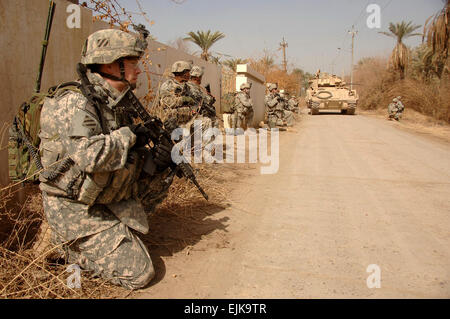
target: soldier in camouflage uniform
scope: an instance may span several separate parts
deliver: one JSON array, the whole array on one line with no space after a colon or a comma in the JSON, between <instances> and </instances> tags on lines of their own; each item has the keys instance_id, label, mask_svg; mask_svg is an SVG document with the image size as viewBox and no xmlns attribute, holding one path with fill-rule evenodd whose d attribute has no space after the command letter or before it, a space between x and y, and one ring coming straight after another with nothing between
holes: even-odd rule
<instances>
[{"instance_id":1,"label":"soldier in camouflage uniform","mask_svg":"<svg viewBox=\"0 0 450 319\"><path fill-rule=\"evenodd\" d=\"M202 79L203 75L203 71L201 67L197 66L193 66L188 83L191 95L195 101L195 104L198 105L198 114L197 118L202 120L204 130L211 127L218 127L218 121L216 115L216 111L214 105L216 100L201 84Z\"/></svg>"},{"instance_id":2,"label":"soldier in camouflage uniform","mask_svg":"<svg viewBox=\"0 0 450 319\"><path fill-rule=\"evenodd\" d=\"M268 119L268 127L270 128L274 128L278 125L277 124L278 117L276 112L276 108L279 103L281 98L277 92L277 84L271 83L269 83L267 88L269 93L265 96L265 106Z\"/></svg>"},{"instance_id":3,"label":"soldier in camouflage uniform","mask_svg":"<svg viewBox=\"0 0 450 319\"><path fill-rule=\"evenodd\" d=\"M401 101L401 96L397 96L397 101L396 106L397 110L397 114L395 119L398 121L399 121L402 116L405 107Z\"/></svg>"},{"instance_id":4,"label":"soldier in camouflage uniform","mask_svg":"<svg viewBox=\"0 0 450 319\"><path fill-rule=\"evenodd\" d=\"M209 128L218 127L215 106L214 108L215 99L201 84L203 73L202 67L197 66L193 66L190 73L190 78L187 84L188 84L190 95L194 100L196 105L195 114L193 121L200 120L202 124L201 127L203 133ZM190 127L191 137L191 146L194 145L194 134L195 126L193 122ZM213 136L209 141L205 141L205 146L213 141Z\"/></svg>"},{"instance_id":5,"label":"soldier in camouflage uniform","mask_svg":"<svg viewBox=\"0 0 450 319\"><path fill-rule=\"evenodd\" d=\"M400 100L401 96L397 96L399 97L394 98L392 102L388 106L388 110L389 120L395 119L395 120L399 121L401 117L404 110L404 106Z\"/></svg>"},{"instance_id":6,"label":"soldier in camouflage uniform","mask_svg":"<svg viewBox=\"0 0 450 319\"><path fill-rule=\"evenodd\" d=\"M252 126L253 124L254 111L253 107L253 103L251 99L250 98L250 91L252 84L253 83L245 83L240 86L241 91L245 93L247 99L247 104L245 107L245 113L244 111L245 117L245 127L247 128Z\"/></svg>"},{"instance_id":7,"label":"soldier in camouflage uniform","mask_svg":"<svg viewBox=\"0 0 450 319\"><path fill-rule=\"evenodd\" d=\"M236 93L234 103L234 111L231 117L232 127L233 129L240 128L246 128L248 122L246 122L247 116L251 117L251 121L253 117L253 103L250 96L251 83L243 83L240 87L241 91Z\"/></svg>"},{"instance_id":8,"label":"soldier in camouflage uniform","mask_svg":"<svg viewBox=\"0 0 450 319\"><path fill-rule=\"evenodd\" d=\"M289 108L290 111L297 114L299 113L299 109L298 106L299 104L297 99L295 95L291 97L288 102Z\"/></svg>"},{"instance_id":9,"label":"soldier in camouflage uniform","mask_svg":"<svg viewBox=\"0 0 450 319\"><path fill-rule=\"evenodd\" d=\"M272 84L268 85L269 94L265 96L265 101L266 111L268 115L268 124L269 128L274 128L278 125L279 126L283 126L283 120L285 112L285 102L278 92L277 84Z\"/></svg>"},{"instance_id":10,"label":"soldier in camouflage uniform","mask_svg":"<svg viewBox=\"0 0 450 319\"><path fill-rule=\"evenodd\" d=\"M287 126L293 126L294 120L293 112L291 110L288 101L289 94L283 90L280 90L280 95L282 99L282 104L281 102L280 108L282 107L281 111L278 113L281 118L283 122L282 124L283 126L285 122Z\"/></svg>"},{"instance_id":11,"label":"soldier in camouflage uniform","mask_svg":"<svg viewBox=\"0 0 450 319\"><path fill-rule=\"evenodd\" d=\"M129 289L141 288L148 284L155 274L151 259L147 249L136 233L148 233L147 212L151 211L166 197L171 181L165 182L165 177L169 175L167 168L171 161L170 151L161 149L157 146L153 148L153 163L157 168L151 176L140 171L143 165L143 152L152 152L145 146L146 141L137 126L133 125L129 115L114 108L115 101L126 89L135 87L140 70L137 64L147 45L146 40L119 30L109 29L98 31L90 35L83 50L81 62L88 67L87 77L94 86L96 92L104 101L103 105L92 105L80 91L74 90L61 91L53 99L46 99L41 112L41 143L40 148L44 170L40 175L40 186L46 218L51 228L54 243L61 247L68 262L77 264L82 268Z\"/></svg>"},{"instance_id":12,"label":"soldier in camouflage uniform","mask_svg":"<svg viewBox=\"0 0 450 319\"><path fill-rule=\"evenodd\" d=\"M175 78L170 78L161 85L159 92L159 103L164 111L166 119L165 125L167 130L171 131L178 127L190 128L193 119L197 111L198 106L192 96L187 83L190 77L190 72L192 68L191 63L184 61L177 61L172 66L171 71L174 77Z\"/></svg>"}]
</instances>

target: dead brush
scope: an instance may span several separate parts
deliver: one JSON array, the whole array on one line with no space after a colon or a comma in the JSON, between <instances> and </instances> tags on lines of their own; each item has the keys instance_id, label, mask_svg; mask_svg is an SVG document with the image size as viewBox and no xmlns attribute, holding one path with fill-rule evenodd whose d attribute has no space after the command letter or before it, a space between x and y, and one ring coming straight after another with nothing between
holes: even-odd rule
<instances>
[{"instance_id":1,"label":"dead brush","mask_svg":"<svg viewBox=\"0 0 450 319\"><path fill-rule=\"evenodd\" d=\"M109 284L105 280L90 278L87 273L82 273L82 289L72 289L67 286L67 279L70 275L66 270L66 265L48 260L46 256L61 247L51 246L38 255L32 248L38 237L38 230L44 218L41 194L37 187L26 187L24 191L26 198L22 205L16 205L18 195L5 188L0 196L0 219L1 223L0 244L0 298L25 298L29 299L52 298L109 298L122 296L127 291Z\"/></svg>"},{"instance_id":2,"label":"dead brush","mask_svg":"<svg viewBox=\"0 0 450 319\"><path fill-rule=\"evenodd\" d=\"M442 84L441 87L417 81L413 79L408 78L403 81L395 82L389 89L386 96L388 100L384 102L389 104L389 99L393 98L397 96L402 96L402 101L406 109L410 108L423 114L430 116L438 121L444 121L450 124L450 110L449 91L450 87L448 83Z\"/></svg>"},{"instance_id":3,"label":"dead brush","mask_svg":"<svg viewBox=\"0 0 450 319\"><path fill-rule=\"evenodd\" d=\"M413 78L409 73L403 80L396 80L386 67L388 60L381 58L367 58L360 61L355 71L355 81L358 85L357 89L359 96L359 107L366 110L387 109L388 104L391 103L394 97L401 96L402 101L405 106L405 114L411 109L431 117L434 121L450 123L450 82L444 79L438 83L434 82L430 83Z\"/></svg>"}]
</instances>

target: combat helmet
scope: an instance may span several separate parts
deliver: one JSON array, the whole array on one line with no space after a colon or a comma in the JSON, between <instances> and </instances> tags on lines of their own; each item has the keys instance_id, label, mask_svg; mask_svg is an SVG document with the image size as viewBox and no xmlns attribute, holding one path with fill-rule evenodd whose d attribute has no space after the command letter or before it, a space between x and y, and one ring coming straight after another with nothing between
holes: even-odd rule
<instances>
[{"instance_id":1,"label":"combat helmet","mask_svg":"<svg viewBox=\"0 0 450 319\"><path fill-rule=\"evenodd\" d=\"M268 90L271 91L278 88L277 84L276 83L272 83L268 86Z\"/></svg>"},{"instance_id":2,"label":"combat helmet","mask_svg":"<svg viewBox=\"0 0 450 319\"><path fill-rule=\"evenodd\" d=\"M394 98L393 101L394 102L398 102L398 98Z\"/></svg>"},{"instance_id":3,"label":"combat helmet","mask_svg":"<svg viewBox=\"0 0 450 319\"><path fill-rule=\"evenodd\" d=\"M202 77L204 73L202 68L198 66L194 65L196 66L193 66L190 72L191 77Z\"/></svg>"},{"instance_id":4,"label":"combat helmet","mask_svg":"<svg viewBox=\"0 0 450 319\"><path fill-rule=\"evenodd\" d=\"M192 67L192 66L189 62L185 61L177 61L172 65L171 72L174 73L181 73L185 71L191 71Z\"/></svg>"},{"instance_id":5,"label":"combat helmet","mask_svg":"<svg viewBox=\"0 0 450 319\"><path fill-rule=\"evenodd\" d=\"M241 91L245 89L251 89L252 83L245 82L244 84L243 82L240 86L240 89Z\"/></svg>"},{"instance_id":6,"label":"combat helmet","mask_svg":"<svg viewBox=\"0 0 450 319\"><path fill-rule=\"evenodd\" d=\"M122 58L129 57L135 57L140 58L143 54L147 46L147 42L140 37L120 30L112 29L106 29L104 30L100 30L90 35L86 41L82 52L81 63L86 65L95 64L109 64Z\"/></svg>"}]
</instances>

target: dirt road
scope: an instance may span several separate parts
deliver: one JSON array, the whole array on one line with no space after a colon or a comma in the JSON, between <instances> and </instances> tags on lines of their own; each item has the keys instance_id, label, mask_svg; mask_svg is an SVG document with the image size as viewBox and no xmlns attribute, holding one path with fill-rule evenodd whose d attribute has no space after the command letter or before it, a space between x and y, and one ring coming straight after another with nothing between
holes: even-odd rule
<instances>
[{"instance_id":1,"label":"dirt road","mask_svg":"<svg viewBox=\"0 0 450 319\"><path fill-rule=\"evenodd\" d=\"M196 244L169 257L161 257L156 266L159 277L151 287L131 296L137 298L413 298L450 298L450 145L398 129L398 123L361 116L326 115L304 116L292 131L280 133L280 169L276 175L260 175L258 167L235 165L242 179L230 195L231 207L211 215L206 219L220 222L222 226L202 236ZM381 288L368 288L366 281L370 273L365 271L370 264L378 265L381 272Z\"/></svg>"}]
</instances>

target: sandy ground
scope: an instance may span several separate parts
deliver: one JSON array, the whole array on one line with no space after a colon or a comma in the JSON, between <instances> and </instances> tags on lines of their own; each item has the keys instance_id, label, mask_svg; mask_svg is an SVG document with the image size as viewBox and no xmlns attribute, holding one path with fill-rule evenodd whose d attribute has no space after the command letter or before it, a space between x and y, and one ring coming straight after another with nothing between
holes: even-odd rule
<instances>
[{"instance_id":1,"label":"sandy ground","mask_svg":"<svg viewBox=\"0 0 450 319\"><path fill-rule=\"evenodd\" d=\"M399 123L363 115L349 116L326 114L311 116L305 114L292 130L280 133L280 169L276 175L261 175L258 164L241 164L218 166L230 173L230 207L213 211L202 219L209 227L204 231L200 228L195 242L174 253L164 254L164 248L155 249L151 252L158 275L150 287L129 296L137 298L450 298L450 144L399 128ZM366 267L375 263L381 271L381 287L369 289L366 282L369 275ZM176 233L176 229L166 230Z\"/></svg>"}]
</instances>

